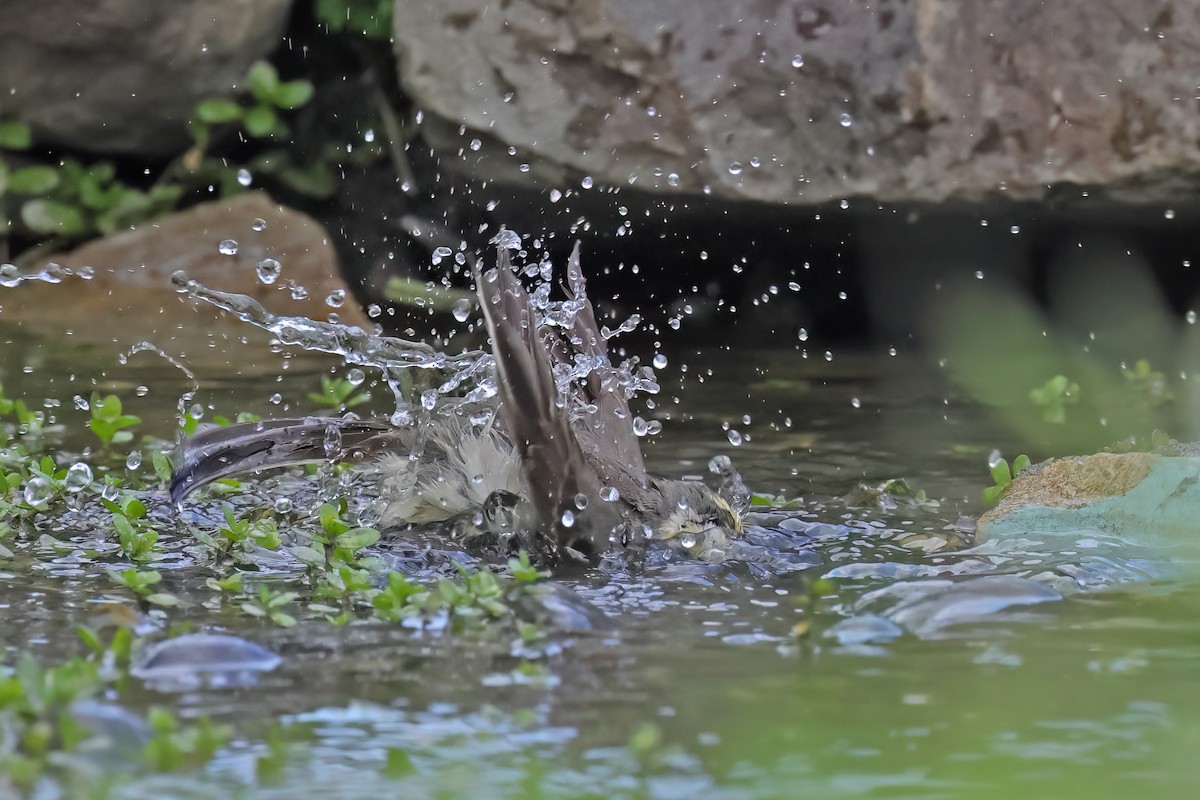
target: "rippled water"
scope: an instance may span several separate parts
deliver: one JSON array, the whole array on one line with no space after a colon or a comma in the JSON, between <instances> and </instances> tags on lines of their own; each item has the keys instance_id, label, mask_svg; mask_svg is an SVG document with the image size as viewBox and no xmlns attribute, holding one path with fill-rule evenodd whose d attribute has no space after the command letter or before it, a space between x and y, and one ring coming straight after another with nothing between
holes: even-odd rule
<instances>
[{"instance_id":1,"label":"rippled water","mask_svg":"<svg viewBox=\"0 0 1200 800\"><path fill-rule=\"evenodd\" d=\"M713 566L658 552L634 570L563 576L558 615L540 673L524 673L511 634L460 634L370 621L342 628L311 620L287 630L198 605L205 571L189 565L188 542L170 534L168 508L156 509L164 523L164 582L186 602L171 618L191 620L195 629L236 633L282 656L282 666L249 684L171 688L130 679L109 699L135 712L164 702L188 715L206 713L236 726L237 738L203 774L141 778L115 792L122 797L326 796L619 797L1012 797L1020 792L1046 797L1190 796L1200 782L1192 760L1200 735L1194 684L1200 661L1200 588L1189 552L1160 550L1090 531L965 544L991 448L1007 449L1005 435L954 394L917 354L856 353L803 359L797 351L736 348L669 352L658 403L665 431L646 443L648 466L666 474L701 474L714 452L729 452L753 489L799 499L799 507L756 514L734 560ZM27 648L48 656L80 651L71 627L92 617L100 599L130 600L103 575L100 539L84 512L49 533L72 546L24 543L0 570L0 632L8 655ZM0 379L9 397L60 399L56 414L72 430L67 447L84 447L83 416L70 408L75 393L119 390L149 432L170 435L177 396L191 385L177 370L149 356L119 366L112 353L7 334ZM312 363L297 362L281 374L276 356L260 353L261 371L202 373L199 399L223 412L299 409L317 381ZM937 508L892 507L854 489L898 476L942 502ZM296 751L277 774L259 774L268 728L285 722ZM396 541L381 549L420 572L444 569L446 553ZM191 513L213 515L217 502L198 498ZM305 489L285 480L263 494ZM741 433L742 445L731 448L727 428Z\"/></svg>"}]
</instances>

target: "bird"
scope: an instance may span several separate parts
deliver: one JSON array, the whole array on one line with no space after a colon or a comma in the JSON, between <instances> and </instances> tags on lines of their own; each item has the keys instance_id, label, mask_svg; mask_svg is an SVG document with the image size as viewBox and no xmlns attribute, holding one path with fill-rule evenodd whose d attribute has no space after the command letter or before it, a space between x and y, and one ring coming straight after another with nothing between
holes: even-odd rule
<instances>
[{"instance_id":1,"label":"bird","mask_svg":"<svg viewBox=\"0 0 1200 800\"><path fill-rule=\"evenodd\" d=\"M648 474L630 413L629 393L609 357L607 342L586 292L578 241L569 258L561 312L553 319L539 314L512 266L508 248L499 247L496 268L484 272L476 262L473 273L494 361L495 390L473 400L446 404L424 416L403 414L405 420L316 417L264 420L202 430L180 444L170 485L171 500L180 508L188 494L219 478L276 467L330 460L349 461L376 486L382 528L439 523L454 525L467 537L486 535L529 550L550 563L561 558L594 563L612 549L659 539L709 562L723 560L731 541L743 535L742 512L750 500L739 477L727 470L723 487L715 490L703 483Z\"/></svg>"}]
</instances>

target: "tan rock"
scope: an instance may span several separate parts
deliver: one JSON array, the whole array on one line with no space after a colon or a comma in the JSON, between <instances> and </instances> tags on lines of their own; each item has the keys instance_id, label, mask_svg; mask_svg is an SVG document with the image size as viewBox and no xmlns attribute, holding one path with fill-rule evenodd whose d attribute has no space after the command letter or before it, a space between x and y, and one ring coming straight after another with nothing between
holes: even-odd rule
<instances>
[{"instance_id":1,"label":"tan rock","mask_svg":"<svg viewBox=\"0 0 1200 800\"><path fill-rule=\"evenodd\" d=\"M14 323L34 332L69 333L78 339L114 342L124 347L145 339L181 355L206 359L228 357L228 342L243 339L266 342L268 334L176 291L170 278L178 269L212 289L251 295L273 313L326 319L332 311L345 322L369 328L371 324L340 277L336 256L324 227L306 215L280 206L263 193L254 192L204 204L86 244L70 252L46 259L76 272L87 266L95 272L91 280L69 277L57 284L27 281L12 289L0 289L0 323ZM263 258L274 258L282 266L278 279L271 285L260 282L256 268ZM345 291L346 303L335 310L324 303L331 292ZM218 250L222 241L237 242L237 253L229 256Z\"/></svg>"}]
</instances>

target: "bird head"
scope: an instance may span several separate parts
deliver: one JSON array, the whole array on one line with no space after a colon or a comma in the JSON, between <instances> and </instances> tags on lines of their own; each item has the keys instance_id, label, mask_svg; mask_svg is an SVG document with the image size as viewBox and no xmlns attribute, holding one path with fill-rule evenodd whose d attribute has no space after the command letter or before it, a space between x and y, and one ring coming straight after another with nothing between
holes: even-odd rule
<instances>
[{"instance_id":1,"label":"bird head","mask_svg":"<svg viewBox=\"0 0 1200 800\"><path fill-rule=\"evenodd\" d=\"M653 483L660 498L654 531L658 539L675 541L685 549L703 556L722 554L730 539L740 537L743 532L741 516L726 499L703 484L691 481L660 480Z\"/></svg>"}]
</instances>

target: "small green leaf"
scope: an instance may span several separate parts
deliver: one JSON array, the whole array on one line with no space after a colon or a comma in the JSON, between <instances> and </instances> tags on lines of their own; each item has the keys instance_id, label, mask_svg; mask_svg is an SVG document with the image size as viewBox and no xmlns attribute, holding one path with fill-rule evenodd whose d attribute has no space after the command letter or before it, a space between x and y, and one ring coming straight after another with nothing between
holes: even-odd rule
<instances>
[{"instance_id":1,"label":"small green leaf","mask_svg":"<svg viewBox=\"0 0 1200 800\"><path fill-rule=\"evenodd\" d=\"M280 84L277 71L268 61L259 60L252 65L247 73L246 80L247 87L255 98L261 102L266 103L271 102Z\"/></svg>"},{"instance_id":2,"label":"small green leaf","mask_svg":"<svg viewBox=\"0 0 1200 800\"><path fill-rule=\"evenodd\" d=\"M1012 476L1009 465L1006 459L1001 458L996 464L990 467L990 473L996 485L1002 488L1008 486L1011 482Z\"/></svg>"},{"instance_id":3,"label":"small green leaf","mask_svg":"<svg viewBox=\"0 0 1200 800\"><path fill-rule=\"evenodd\" d=\"M303 80L280 83L270 100L276 107L286 110L292 110L306 105L313 96L314 88L311 82Z\"/></svg>"},{"instance_id":4,"label":"small green leaf","mask_svg":"<svg viewBox=\"0 0 1200 800\"><path fill-rule=\"evenodd\" d=\"M243 124L246 131L252 138L264 138L275 132L279 123L278 116L273 108L265 105L259 105L247 110L244 116Z\"/></svg>"},{"instance_id":5,"label":"small green leaf","mask_svg":"<svg viewBox=\"0 0 1200 800\"><path fill-rule=\"evenodd\" d=\"M22 221L29 230L37 234L47 235L77 236L87 231L87 225L84 215L78 208L58 201L43 199L33 199L21 205L20 216Z\"/></svg>"},{"instance_id":6,"label":"small green leaf","mask_svg":"<svg viewBox=\"0 0 1200 800\"><path fill-rule=\"evenodd\" d=\"M18 121L0 122L0 148L11 150L26 150L32 146L31 130L28 124Z\"/></svg>"},{"instance_id":7,"label":"small green leaf","mask_svg":"<svg viewBox=\"0 0 1200 800\"><path fill-rule=\"evenodd\" d=\"M229 123L239 120L243 113L243 107L234 101L223 98L212 98L199 102L196 107L196 118L202 122L209 124L220 124Z\"/></svg>"},{"instance_id":8,"label":"small green leaf","mask_svg":"<svg viewBox=\"0 0 1200 800\"><path fill-rule=\"evenodd\" d=\"M57 187L60 182L60 175L55 168L48 166L31 166L12 171L9 176L8 185L8 190L16 194L39 195L44 195Z\"/></svg>"},{"instance_id":9,"label":"small green leaf","mask_svg":"<svg viewBox=\"0 0 1200 800\"><path fill-rule=\"evenodd\" d=\"M1027 455L1021 454L1015 458L1012 467L1012 474L1014 478L1029 467L1031 463L1029 458Z\"/></svg>"}]
</instances>

